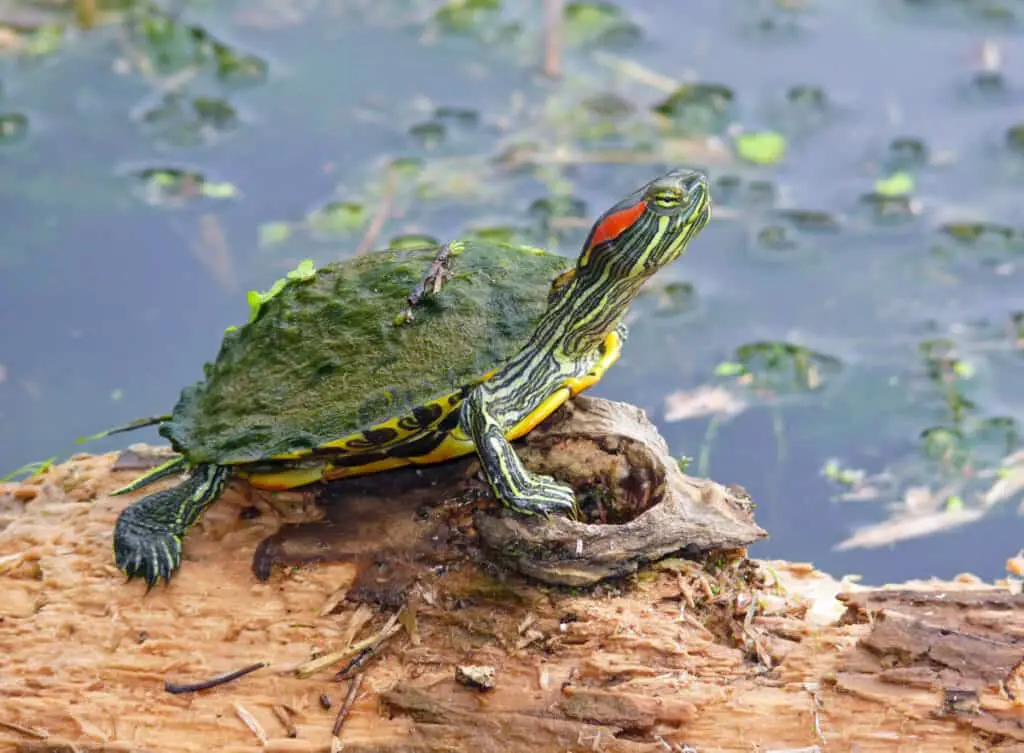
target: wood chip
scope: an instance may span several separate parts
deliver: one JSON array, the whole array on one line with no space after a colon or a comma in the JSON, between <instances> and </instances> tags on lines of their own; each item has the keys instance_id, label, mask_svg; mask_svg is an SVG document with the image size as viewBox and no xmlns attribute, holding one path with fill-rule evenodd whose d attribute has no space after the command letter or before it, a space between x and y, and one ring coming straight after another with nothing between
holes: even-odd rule
<instances>
[{"instance_id":1,"label":"wood chip","mask_svg":"<svg viewBox=\"0 0 1024 753\"><path fill-rule=\"evenodd\" d=\"M259 740L262 746L266 746L268 741L268 737L262 727L253 715L244 707L239 702L234 702L233 707L237 716L253 733Z\"/></svg>"}]
</instances>

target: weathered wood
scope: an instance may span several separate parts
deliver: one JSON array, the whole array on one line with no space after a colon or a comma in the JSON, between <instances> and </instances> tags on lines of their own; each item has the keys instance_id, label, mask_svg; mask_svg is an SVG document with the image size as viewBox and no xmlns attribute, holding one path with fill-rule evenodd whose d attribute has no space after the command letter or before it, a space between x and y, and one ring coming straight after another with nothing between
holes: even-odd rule
<instances>
[{"instance_id":1,"label":"weathered wood","mask_svg":"<svg viewBox=\"0 0 1024 753\"><path fill-rule=\"evenodd\" d=\"M543 431L528 436L522 454L526 463L539 471L572 480L575 487L592 485L612 490L610 508L626 519L622 522L582 523L558 516L549 520L505 514L498 516L480 512L473 519L482 541L504 560L531 577L553 584L579 586L634 572L639 565L681 550L695 556L715 549L739 549L766 535L753 522L751 501L739 487L729 489L715 482L684 476L663 439L641 409L633 406L580 396L547 422Z\"/></svg>"},{"instance_id":2,"label":"weathered wood","mask_svg":"<svg viewBox=\"0 0 1024 753\"><path fill-rule=\"evenodd\" d=\"M847 657L834 679L838 688L865 696L898 694L915 705L915 714L952 717L959 724L991 737L1024 742L1024 594L1012 594L1003 589L979 589L967 592L939 590L927 592L888 590L841 595L840 599L850 607L846 619L868 621L872 628Z\"/></svg>"},{"instance_id":3,"label":"weathered wood","mask_svg":"<svg viewBox=\"0 0 1024 753\"><path fill-rule=\"evenodd\" d=\"M301 753L332 750L331 730L350 685L334 676L362 644L380 644L361 664L362 680L340 734L346 751L626 752L791 750L968 752L1021 750L1020 660L1023 619L1020 599L1005 588L961 583L908 586L901 591L868 591L801 565L751 562L738 553L720 553L701 561L667 559L585 590L544 586L501 566L477 543L475 523L488 514L483 502L436 505L438 490L452 479L412 473L419 486L387 502L358 490L398 491L398 474L350 485L345 504L318 508L304 495L263 496L236 484L186 539L183 569L168 587L123 582L110 552L113 519L129 500L106 494L136 472L114 472L115 455L77 457L28 482L0 486L0 751L250 751L260 749ZM271 666L212 689L180 694L165 692L165 682L194 683L265 660ZM495 688L482 693L455 680L457 666L482 665L495 668ZM333 652L336 662L299 677L294 669ZM261 547L270 578L254 579L252 553ZM382 642L379 634L400 607L399 631ZM590 441L578 435L549 458ZM471 462L460 470L463 489L473 482Z\"/></svg>"}]
</instances>

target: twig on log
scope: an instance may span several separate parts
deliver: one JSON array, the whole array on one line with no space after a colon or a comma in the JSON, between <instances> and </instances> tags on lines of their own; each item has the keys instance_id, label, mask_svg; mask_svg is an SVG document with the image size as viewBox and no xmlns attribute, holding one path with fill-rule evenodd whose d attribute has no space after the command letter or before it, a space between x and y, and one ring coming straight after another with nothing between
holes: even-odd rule
<instances>
[{"instance_id":1,"label":"twig on log","mask_svg":"<svg viewBox=\"0 0 1024 753\"><path fill-rule=\"evenodd\" d=\"M399 622L399 618L404 608L391 617L386 625L377 635L360 642L360 648L343 668L336 673L335 678L344 679L349 676L353 671L361 668L383 643L402 630L403 626ZM357 648L353 646L351 650Z\"/></svg>"},{"instance_id":2,"label":"twig on log","mask_svg":"<svg viewBox=\"0 0 1024 753\"><path fill-rule=\"evenodd\" d=\"M301 664L293 670L296 676L301 679L306 679L324 668L376 648L382 642L401 630L403 626L397 625L398 617L396 613L380 632L363 640L359 641L340 651L333 652Z\"/></svg>"},{"instance_id":3,"label":"twig on log","mask_svg":"<svg viewBox=\"0 0 1024 753\"><path fill-rule=\"evenodd\" d=\"M242 677L257 670L269 666L264 662L259 662L237 670L217 676L208 680L190 684L177 684L165 680L165 691L169 693L176 694L191 692L195 692L212 688L225 684Z\"/></svg>"},{"instance_id":4,"label":"twig on log","mask_svg":"<svg viewBox=\"0 0 1024 753\"><path fill-rule=\"evenodd\" d=\"M340 733L343 725L349 714L354 703L362 682L364 675L363 673L358 673L351 679L348 691L345 699L339 711L332 729L332 736L337 737Z\"/></svg>"}]
</instances>

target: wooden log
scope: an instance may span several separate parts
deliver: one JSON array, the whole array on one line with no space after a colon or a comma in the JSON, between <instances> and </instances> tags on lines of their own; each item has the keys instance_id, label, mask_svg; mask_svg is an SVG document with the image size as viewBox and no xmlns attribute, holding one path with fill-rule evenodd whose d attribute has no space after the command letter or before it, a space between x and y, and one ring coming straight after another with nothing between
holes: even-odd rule
<instances>
[{"instance_id":1,"label":"wooden log","mask_svg":"<svg viewBox=\"0 0 1024 753\"><path fill-rule=\"evenodd\" d=\"M150 454L138 447L135 455L77 456L27 483L0 485L0 751L332 751L548 751L1005 751L1022 750L1020 682L1024 617L1021 600L1006 584L927 583L874 592L794 563L748 561L741 550L716 550L710 537L693 549L676 540L687 560L657 548L647 563L634 544L617 546L584 520L567 527L524 526L483 499L472 460L429 471L369 477L327 490L323 506L305 494L262 495L235 484L186 538L183 569L168 587L126 583L112 562L111 533L117 513L131 500L109 496ZM588 517L638 503L615 530L657 510L673 488L680 496L672 518L711 520L697 536L747 525L746 536L758 537L741 493L708 481L674 475L657 440L629 434L644 424L636 412L610 442L595 441L594 427L618 409L584 400L521 448L533 468L620 481ZM269 665L226 684L188 693L168 693L164 684L201 681L260 662ZM587 588L552 585L521 574L533 571L549 580L582 573L603 578ZM455 678L492 667L494 689L482 690ZM351 686L356 689L337 739L330 734ZM566 544L583 532L596 537L580 553ZM533 537L525 551L514 552L510 531ZM479 534L490 524L494 538L482 545Z\"/></svg>"}]
</instances>

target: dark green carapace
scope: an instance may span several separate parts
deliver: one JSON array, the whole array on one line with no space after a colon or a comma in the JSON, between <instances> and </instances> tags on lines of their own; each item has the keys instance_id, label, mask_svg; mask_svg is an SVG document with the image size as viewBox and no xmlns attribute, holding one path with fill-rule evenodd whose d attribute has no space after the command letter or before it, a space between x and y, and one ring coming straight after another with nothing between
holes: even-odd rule
<instances>
[{"instance_id":1,"label":"dark green carapace","mask_svg":"<svg viewBox=\"0 0 1024 753\"><path fill-rule=\"evenodd\" d=\"M226 334L217 360L205 367L206 379L185 389L171 419L160 430L178 449L187 449L190 462L240 463L318 446L373 426L474 382L524 347L546 307L551 280L571 265L565 258L531 249L487 243L453 243L446 276L438 294L425 296L406 322L400 314L409 307L407 298L438 254L439 248L373 252L319 269L310 280L294 279L262 306L254 322Z\"/></svg>"}]
</instances>

